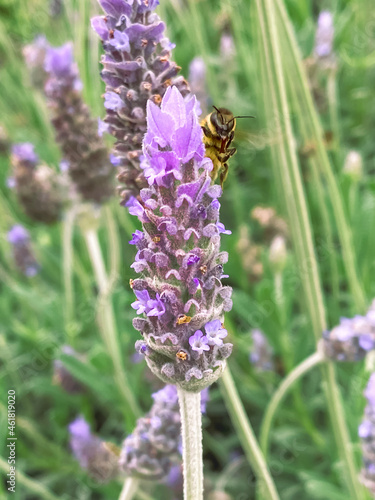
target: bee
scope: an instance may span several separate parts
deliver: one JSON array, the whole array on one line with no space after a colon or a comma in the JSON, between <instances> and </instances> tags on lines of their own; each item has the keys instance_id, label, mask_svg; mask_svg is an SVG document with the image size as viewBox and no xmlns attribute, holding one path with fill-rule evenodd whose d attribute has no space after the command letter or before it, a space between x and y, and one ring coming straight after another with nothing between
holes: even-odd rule
<instances>
[{"instance_id":1,"label":"bee","mask_svg":"<svg viewBox=\"0 0 375 500\"><path fill-rule=\"evenodd\" d=\"M211 173L212 180L215 181L220 171L220 184L222 188L225 181L228 175L228 161L236 152L236 148L230 146L234 138L234 133L237 118L255 118L251 116L234 116L232 112L225 108L217 108L213 105L214 111L209 114L201 121L201 125L204 135L203 140L206 150L205 156L210 158L213 163L213 170Z\"/></svg>"}]
</instances>

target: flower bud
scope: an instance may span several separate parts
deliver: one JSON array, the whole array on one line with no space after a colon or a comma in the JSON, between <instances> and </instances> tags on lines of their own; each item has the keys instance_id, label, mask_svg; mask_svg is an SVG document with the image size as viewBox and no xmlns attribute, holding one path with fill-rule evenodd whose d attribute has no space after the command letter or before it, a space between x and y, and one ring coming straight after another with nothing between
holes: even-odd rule
<instances>
[{"instance_id":1,"label":"flower bud","mask_svg":"<svg viewBox=\"0 0 375 500\"><path fill-rule=\"evenodd\" d=\"M343 170L344 175L348 177L353 183L356 183L362 179L363 175L363 161L362 157L360 153L354 150L352 150L347 154L344 165Z\"/></svg>"},{"instance_id":2,"label":"flower bud","mask_svg":"<svg viewBox=\"0 0 375 500\"><path fill-rule=\"evenodd\" d=\"M283 236L276 236L272 241L270 246L269 255L269 261L274 274L282 273L285 267L287 260L287 251L286 244L285 240Z\"/></svg>"}]
</instances>

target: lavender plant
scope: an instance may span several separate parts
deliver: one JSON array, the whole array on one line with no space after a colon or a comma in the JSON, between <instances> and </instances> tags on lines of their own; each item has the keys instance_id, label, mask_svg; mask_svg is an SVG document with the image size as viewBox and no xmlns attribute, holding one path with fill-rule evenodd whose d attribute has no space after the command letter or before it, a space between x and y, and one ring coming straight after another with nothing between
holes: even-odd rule
<instances>
[{"instance_id":1,"label":"lavender plant","mask_svg":"<svg viewBox=\"0 0 375 500\"><path fill-rule=\"evenodd\" d=\"M30 243L30 236L27 230L22 225L15 225L9 230L7 237L9 242L12 246L14 260L17 267L26 277L33 277L39 272L39 266L32 251Z\"/></svg>"},{"instance_id":2,"label":"lavender plant","mask_svg":"<svg viewBox=\"0 0 375 500\"><path fill-rule=\"evenodd\" d=\"M148 367L166 383L173 383L188 391L198 392L215 381L225 368L225 360L231 353L232 345L224 342L227 333L222 324L224 312L231 309L231 288L222 285L223 265L228 259L227 252L220 252L220 233L228 234L219 218L221 187L211 184L209 173L212 168L211 160L205 158L201 127L198 122L196 97L186 100L175 86L167 90L160 108L150 100L147 107L147 121L148 127L143 146L145 161L142 165L149 187L142 190L139 201L133 197L127 203L130 213L138 216L143 225L143 231L137 231L130 242L138 248L133 268L141 277L130 282L137 299L132 306L141 317L133 321L134 327L142 333L144 339L136 343L137 350L145 355Z\"/></svg>"},{"instance_id":3,"label":"lavender plant","mask_svg":"<svg viewBox=\"0 0 375 500\"><path fill-rule=\"evenodd\" d=\"M34 146L30 143L20 143L13 146L12 150L11 161L13 169L13 186L19 202L28 216L38 222L43 222L49 224L57 222L60 218L63 205L63 198L62 187L59 182L57 174L50 168L45 165L39 165L39 158L34 150Z\"/></svg>"},{"instance_id":4,"label":"lavender plant","mask_svg":"<svg viewBox=\"0 0 375 500\"><path fill-rule=\"evenodd\" d=\"M159 391L153 394L154 403L149 413L138 420L135 430L124 441L119 462L120 467L127 475L143 479L156 480L165 479L171 471L173 465L179 462L179 454L181 423L179 411L177 390L174 386L168 385Z\"/></svg>"},{"instance_id":5,"label":"lavender plant","mask_svg":"<svg viewBox=\"0 0 375 500\"><path fill-rule=\"evenodd\" d=\"M364 417L358 429L358 434L362 443L363 465L361 476L362 483L366 486L371 493L375 496L375 374L373 373L370 377L366 388L364 394L367 400L367 405L364 412Z\"/></svg>"},{"instance_id":6,"label":"lavender plant","mask_svg":"<svg viewBox=\"0 0 375 500\"><path fill-rule=\"evenodd\" d=\"M69 174L78 191L84 200L96 203L104 203L113 193L113 167L109 161L107 149L98 134L98 123L92 117L88 108L82 99L82 84L79 78L78 69L73 58L73 48L71 42L57 48L48 47L45 62L45 69L49 75L45 85L45 92L52 118L52 123L55 129L56 139L61 148Z\"/></svg>"},{"instance_id":7,"label":"lavender plant","mask_svg":"<svg viewBox=\"0 0 375 500\"><path fill-rule=\"evenodd\" d=\"M125 185L121 190L121 196L125 203L131 195L138 196L140 189L147 186L140 164L142 153L142 140L146 130L146 104L149 99L159 105L167 88L171 85L176 85L184 96L189 92L187 83L183 77L177 75L180 69L170 58L174 45L164 36L165 26L154 11L159 2L158 0L98 0L106 15L92 18L92 26L102 40L105 54L102 58L103 70L101 75L106 85L105 101L106 115L105 120L106 130L116 138L114 151L119 169L118 181Z\"/></svg>"}]
</instances>

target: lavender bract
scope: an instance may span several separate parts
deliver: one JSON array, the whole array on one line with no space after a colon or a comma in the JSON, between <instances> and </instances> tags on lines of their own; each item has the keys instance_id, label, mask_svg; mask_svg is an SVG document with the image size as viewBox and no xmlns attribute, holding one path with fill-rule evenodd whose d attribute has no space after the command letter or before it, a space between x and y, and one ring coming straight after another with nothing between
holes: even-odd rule
<instances>
[{"instance_id":1,"label":"lavender bract","mask_svg":"<svg viewBox=\"0 0 375 500\"><path fill-rule=\"evenodd\" d=\"M165 25L154 12L159 0L98 0L106 15L92 18L92 26L102 40L105 54L102 58L103 70L101 75L106 85L105 102L107 131L117 139L114 150L117 157L120 171L117 179L126 186L120 194L126 203L130 195L137 196L141 188L147 186L140 166L143 136L146 131L146 105L149 98L159 105L167 88L172 84L177 85L184 95L189 92L187 82L181 77L176 76L180 69L175 63L170 61L173 44L164 36Z\"/></svg>"},{"instance_id":2,"label":"lavender bract","mask_svg":"<svg viewBox=\"0 0 375 500\"><path fill-rule=\"evenodd\" d=\"M121 468L126 474L144 479L160 480L165 478L179 458L180 437L181 427L177 391L174 386L168 385L161 390L153 394L154 403L150 411L145 417L138 419L134 432L125 439L123 445L119 462Z\"/></svg>"},{"instance_id":3,"label":"lavender bract","mask_svg":"<svg viewBox=\"0 0 375 500\"><path fill-rule=\"evenodd\" d=\"M97 120L93 119L88 108L83 101L81 93L82 89L82 84L79 78L78 69L73 57L73 48L71 42L57 48L50 47L47 51L45 62L45 69L49 75L45 85L45 93L47 97L57 141L61 148L71 179L84 200L99 203L105 202L114 192L113 183L114 169L110 162L107 150L98 133L98 125Z\"/></svg>"},{"instance_id":4,"label":"lavender bract","mask_svg":"<svg viewBox=\"0 0 375 500\"><path fill-rule=\"evenodd\" d=\"M160 108L152 102L148 103L147 121L148 127L143 146L144 156L147 162L144 168L149 187L142 190L139 201L132 197L127 203L130 213L138 216L143 224L143 232L132 235L138 251L132 268L142 276L130 282L138 300L132 305L142 317L133 320L134 327L142 333L144 340L137 342L136 349L144 354L150 369L165 382L176 384L188 391L198 392L215 381L225 368L225 360L231 353L232 345L223 341L227 334L222 324L224 312L232 308L231 287L222 285L223 265L228 259L227 252L220 252L220 233L228 233L219 221L219 215L221 188L217 185L212 185L209 173L212 168L212 160L203 157L205 152L202 140L202 133L196 112L197 108L195 97L185 100L177 88L173 86L167 90Z\"/></svg>"},{"instance_id":5,"label":"lavender bract","mask_svg":"<svg viewBox=\"0 0 375 500\"><path fill-rule=\"evenodd\" d=\"M68 426L70 437L70 446L75 457L79 462L81 467L87 470L91 477L100 482L107 482L115 478L118 474L118 457L111 448L110 444L106 443L96 436L91 433L90 427L83 417L79 417Z\"/></svg>"},{"instance_id":6,"label":"lavender bract","mask_svg":"<svg viewBox=\"0 0 375 500\"><path fill-rule=\"evenodd\" d=\"M12 150L11 161L13 169L12 184L19 202L28 216L36 221L51 224L57 222L60 218L63 206L63 198L61 186L57 175L55 171L45 165L38 165L39 161L39 156L35 153L33 144L29 143L20 143L13 145Z\"/></svg>"}]
</instances>

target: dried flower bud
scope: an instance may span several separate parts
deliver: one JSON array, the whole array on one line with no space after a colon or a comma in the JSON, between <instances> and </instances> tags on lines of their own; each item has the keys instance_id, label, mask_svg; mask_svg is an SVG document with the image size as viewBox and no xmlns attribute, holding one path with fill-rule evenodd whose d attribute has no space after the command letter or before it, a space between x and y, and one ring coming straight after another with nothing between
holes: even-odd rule
<instances>
[{"instance_id":1,"label":"dried flower bud","mask_svg":"<svg viewBox=\"0 0 375 500\"><path fill-rule=\"evenodd\" d=\"M40 269L32 251L30 243L30 237L28 232L22 225L14 225L8 233L8 242L12 245L14 261L19 270L27 277L32 277L36 275Z\"/></svg>"},{"instance_id":2,"label":"dried flower bud","mask_svg":"<svg viewBox=\"0 0 375 500\"><path fill-rule=\"evenodd\" d=\"M277 236L272 240L269 252L269 261L273 271L275 274L282 273L285 267L287 259L287 253L286 244L285 240L283 236Z\"/></svg>"},{"instance_id":3,"label":"dried flower bud","mask_svg":"<svg viewBox=\"0 0 375 500\"><path fill-rule=\"evenodd\" d=\"M79 462L81 467L87 470L90 476L99 482L104 483L113 479L117 476L119 471L118 466L118 456L111 443L107 443L91 433L90 427L83 417L79 417L69 425L70 441L71 448L75 457Z\"/></svg>"},{"instance_id":4,"label":"dried flower bud","mask_svg":"<svg viewBox=\"0 0 375 500\"><path fill-rule=\"evenodd\" d=\"M60 218L63 206L63 198L62 187L55 171L45 165L41 165L37 166L39 159L34 150L34 146L30 143L21 143L13 146L12 150L11 161L13 169L13 187L19 202L28 216L36 221L51 224L57 222Z\"/></svg>"},{"instance_id":5,"label":"dried flower bud","mask_svg":"<svg viewBox=\"0 0 375 500\"><path fill-rule=\"evenodd\" d=\"M187 83L183 77L176 77L180 69L171 59L171 53L174 46L165 36L165 25L154 12L159 1L141 0L136 1L130 0L98 0L106 15L92 18L92 26L102 40L105 54L102 58L103 70L101 74L106 85L105 102L107 131L117 139L114 150L115 155L119 160L119 171L118 180L126 186L120 191L125 203L131 195L138 196L140 189L147 186L140 164L142 153L142 141L146 128L146 104L149 98L158 104L169 86L176 85L185 96L189 91ZM134 116L134 108L142 109L143 115L138 113Z\"/></svg>"},{"instance_id":6,"label":"dried flower bud","mask_svg":"<svg viewBox=\"0 0 375 500\"><path fill-rule=\"evenodd\" d=\"M103 203L114 193L113 180L114 171L109 159L108 153L98 133L98 123L92 117L88 108L84 103L82 97L82 84L79 78L77 66L73 58L73 48L70 42L61 47L48 49L45 61L45 69L49 75L45 87L45 92L52 118L52 123L55 129L56 139L61 148L71 179L84 200L99 203Z\"/></svg>"},{"instance_id":7,"label":"dried flower bud","mask_svg":"<svg viewBox=\"0 0 375 500\"><path fill-rule=\"evenodd\" d=\"M347 154L344 165L343 170L344 175L345 175L352 180L352 182L356 183L362 179L363 175L363 160L361 155L359 152L352 150Z\"/></svg>"},{"instance_id":8,"label":"dried flower bud","mask_svg":"<svg viewBox=\"0 0 375 500\"><path fill-rule=\"evenodd\" d=\"M150 369L166 383L173 383L188 391L199 392L217 379L225 368L225 359L230 355L232 345L223 343L227 333L222 323L224 312L232 309L231 288L222 285L223 267L228 257L226 252L220 252L220 234L230 234L219 220L221 187L212 184L209 174L212 168L211 160L204 157L205 151L202 139L202 131L197 118L195 97L186 101L175 86L167 90L160 108L149 100L147 118L148 127L144 142L144 154L147 161L143 170L150 186L140 192L140 201L132 197L127 204L130 213L139 217L143 224L143 230L133 235L131 243L136 245L138 251L132 268L142 277L133 281L133 290L137 299L131 306L142 316L133 321L133 326L143 334L143 340L137 342L137 349L144 354ZM177 324L181 315L189 316L191 321ZM155 234L161 239L158 243L153 242Z\"/></svg>"}]
</instances>

